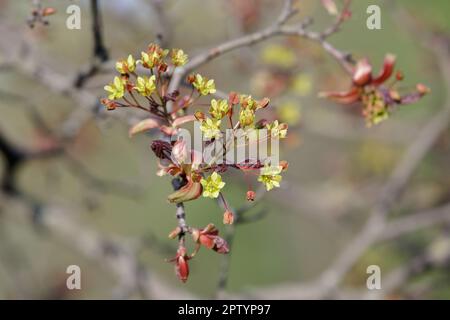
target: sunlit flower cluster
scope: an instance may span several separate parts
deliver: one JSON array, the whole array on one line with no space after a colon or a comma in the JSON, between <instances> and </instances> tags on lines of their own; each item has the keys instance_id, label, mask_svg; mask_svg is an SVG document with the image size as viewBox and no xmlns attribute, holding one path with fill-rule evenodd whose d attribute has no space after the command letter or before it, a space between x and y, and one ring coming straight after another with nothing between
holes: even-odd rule
<instances>
[{"instance_id":1,"label":"sunlit flower cluster","mask_svg":"<svg viewBox=\"0 0 450 320\"><path fill-rule=\"evenodd\" d=\"M263 119L256 121L256 114L258 110L266 108L270 102L268 98L258 100L249 95L231 92L226 100L210 97L216 93L215 81L199 74L189 75L185 82L193 87L185 93L178 91L168 92L169 85L176 68L182 68L189 60L187 54L181 49L166 50L155 44L150 44L146 51L142 51L138 60L131 55L116 62L115 68L119 75L115 76L112 82L104 87L109 97L101 100L108 110L126 107L146 112L149 116L132 126L129 131L130 135L157 129L164 138L151 141L151 148L158 160L158 176L172 176L175 190L167 198L170 203L178 204L197 199L202 196L205 198L220 199L225 208L223 215L223 224L235 223L235 213L229 207L223 192L227 184L221 176L229 169L236 169L248 175L255 174L267 191L280 186L282 171L286 170L288 163L278 166L247 159L242 163L234 164L218 164L214 160L206 162L202 153L188 147L187 142L176 137L181 126L190 122L197 122L206 144L211 144L215 141L226 137L225 129L233 131L232 141L237 130L243 130L246 134L252 131L264 131L267 138L284 139L287 134L287 124ZM179 238L179 247L176 255L171 261L175 263L177 275L182 282L186 281L189 275L189 262L202 246L222 254L228 253L229 249L225 240L218 236L219 232L215 225L209 224L204 228L196 228L181 224L170 233L169 238ZM185 246L186 234L191 234L196 247L193 253L188 254ZM198 109L190 114L188 112L191 108L200 106L199 100L209 98L206 113ZM255 200L256 193L250 187L244 198L250 201ZM225 150L229 141L223 141Z\"/></svg>"}]
</instances>

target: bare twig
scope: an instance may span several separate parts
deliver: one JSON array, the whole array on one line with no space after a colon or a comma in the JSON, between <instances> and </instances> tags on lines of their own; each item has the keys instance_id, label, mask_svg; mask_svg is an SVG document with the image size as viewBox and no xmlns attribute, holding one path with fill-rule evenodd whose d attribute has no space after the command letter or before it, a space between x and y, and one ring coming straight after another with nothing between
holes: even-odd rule
<instances>
[{"instance_id":1,"label":"bare twig","mask_svg":"<svg viewBox=\"0 0 450 320\"><path fill-rule=\"evenodd\" d=\"M101 12L98 0L91 0L92 29L93 41L93 59L92 63L88 66L86 70L80 72L77 76L75 82L75 87L79 88L83 86L86 81L97 73L101 64L109 60L109 54L104 44L103 33L103 28L102 23Z\"/></svg>"}]
</instances>

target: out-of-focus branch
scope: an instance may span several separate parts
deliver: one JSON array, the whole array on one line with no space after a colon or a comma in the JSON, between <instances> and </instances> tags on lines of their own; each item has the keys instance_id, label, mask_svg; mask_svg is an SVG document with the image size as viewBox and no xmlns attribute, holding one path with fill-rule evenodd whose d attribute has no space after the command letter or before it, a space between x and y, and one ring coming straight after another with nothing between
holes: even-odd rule
<instances>
[{"instance_id":1,"label":"out-of-focus branch","mask_svg":"<svg viewBox=\"0 0 450 320\"><path fill-rule=\"evenodd\" d=\"M287 20L296 12L290 0L286 0L282 11L274 24L263 30L230 40L195 56L183 67L176 68L168 90L170 92L177 90L180 86L184 76L195 69L212 60L226 53L242 47L249 46L263 41L269 38L280 35L291 36L297 36L314 41L320 44L324 50L333 56L348 73L352 73L352 60L350 55L339 50L325 40L338 30L341 23L337 27L333 24L330 31L326 31L322 33L309 31L306 29L312 22L311 18L302 23L290 26L286 25Z\"/></svg>"},{"instance_id":2,"label":"out-of-focus branch","mask_svg":"<svg viewBox=\"0 0 450 320\"><path fill-rule=\"evenodd\" d=\"M85 225L81 225L75 218L77 212L68 212L68 209L54 206L49 206L44 208L45 212L41 222L43 227L53 235L57 237L64 243L73 248L86 257L95 261L116 275L119 280L115 290L113 290L112 298L129 298L136 294L142 293L145 298L160 299L191 299L195 297L181 289L169 286L162 282L156 277L152 277L152 272L144 267L140 262L137 255L142 244L140 241L117 237L111 237L101 234ZM16 219L27 210L7 210L8 217Z\"/></svg>"},{"instance_id":3,"label":"out-of-focus branch","mask_svg":"<svg viewBox=\"0 0 450 320\"><path fill-rule=\"evenodd\" d=\"M232 211L234 216L234 223L226 228L224 240L226 240L230 249L230 252L222 257L216 291L215 293L215 297L220 299L226 296L226 289L229 278L229 271L232 253L233 252L232 247L237 229L237 227L241 224L258 221L266 215L267 211L263 209L252 216L248 216L248 212L260 201L265 193L265 190L263 185L256 191L256 196L253 202L248 202L239 208L235 210L229 207ZM218 203L224 211L225 209L225 205L222 201L218 201Z\"/></svg>"},{"instance_id":4,"label":"out-of-focus branch","mask_svg":"<svg viewBox=\"0 0 450 320\"><path fill-rule=\"evenodd\" d=\"M399 236L400 235L408 233L431 226L436 225L442 223L446 223L450 222L450 203L445 205L431 209L422 211L411 215L408 215L402 218L398 218L387 224L387 225L384 229L380 240L385 241Z\"/></svg>"},{"instance_id":5,"label":"out-of-focus branch","mask_svg":"<svg viewBox=\"0 0 450 320\"><path fill-rule=\"evenodd\" d=\"M281 299L304 298L322 298L332 295L342 281L344 277L357 261L373 244L382 239L386 228L389 230L387 217L400 197L418 166L440 136L450 126L450 96L447 96L443 109L428 122L413 141L401 159L397 164L390 177L382 189L365 225L344 250L339 254L335 260L320 276L317 280L309 284L292 284L282 285L255 293L259 297L265 298L274 297ZM445 82L446 92L450 92L450 75L449 50L446 41L435 37L433 45ZM398 224L393 227L398 230ZM444 213L448 210L444 206ZM423 224L428 226L428 222Z\"/></svg>"},{"instance_id":6,"label":"out-of-focus branch","mask_svg":"<svg viewBox=\"0 0 450 320\"><path fill-rule=\"evenodd\" d=\"M98 0L90 0L92 21L93 49L93 60L89 66L78 74L75 81L75 86L78 88L82 87L85 82L90 78L96 74L99 70L100 65L109 60L109 53L104 44L103 33L103 29L101 13Z\"/></svg>"},{"instance_id":7,"label":"out-of-focus branch","mask_svg":"<svg viewBox=\"0 0 450 320\"><path fill-rule=\"evenodd\" d=\"M156 21L155 25L157 29L156 34L159 44L163 47L168 47L172 40L172 36L173 28L170 22L164 7L164 0L151 0L149 3L155 13Z\"/></svg>"}]
</instances>

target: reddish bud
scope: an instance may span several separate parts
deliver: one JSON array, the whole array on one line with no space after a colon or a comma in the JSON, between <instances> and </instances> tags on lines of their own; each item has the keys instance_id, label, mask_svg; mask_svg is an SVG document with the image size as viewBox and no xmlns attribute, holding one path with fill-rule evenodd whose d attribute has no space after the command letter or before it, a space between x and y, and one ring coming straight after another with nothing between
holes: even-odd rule
<instances>
[{"instance_id":1,"label":"reddish bud","mask_svg":"<svg viewBox=\"0 0 450 320\"><path fill-rule=\"evenodd\" d=\"M282 168L282 171L286 171L287 170L289 165L287 161L283 160L281 161L279 162L281 163L279 163Z\"/></svg>"},{"instance_id":2,"label":"reddish bud","mask_svg":"<svg viewBox=\"0 0 450 320\"><path fill-rule=\"evenodd\" d=\"M204 113L200 111L196 111L194 114L195 118L199 121L202 121L206 119L206 117Z\"/></svg>"},{"instance_id":3,"label":"reddish bud","mask_svg":"<svg viewBox=\"0 0 450 320\"><path fill-rule=\"evenodd\" d=\"M175 271L178 278L184 283L187 281L189 274L189 266L187 261L191 258L186 254L186 250L184 247L180 247L177 252L176 257L171 261L175 261Z\"/></svg>"},{"instance_id":4,"label":"reddish bud","mask_svg":"<svg viewBox=\"0 0 450 320\"><path fill-rule=\"evenodd\" d=\"M254 201L255 199L256 194L255 193L253 190L248 190L246 194L247 201Z\"/></svg>"},{"instance_id":5,"label":"reddish bud","mask_svg":"<svg viewBox=\"0 0 450 320\"><path fill-rule=\"evenodd\" d=\"M193 240L199 244L204 246L209 249L211 249L219 253L225 254L229 252L228 244L224 239L218 236L219 231L213 224L209 224L203 229L193 229L192 234Z\"/></svg>"},{"instance_id":6,"label":"reddish bud","mask_svg":"<svg viewBox=\"0 0 450 320\"><path fill-rule=\"evenodd\" d=\"M187 82L191 84L194 83L195 79L195 76L193 74L189 74L191 75L188 75L186 81L187 79Z\"/></svg>"},{"instance_id":7,"label":"reddish bud","mask_svg":"<svg viewBox=\"0 0 450 320\"><path fill-rule=\"evenodd\" d=\"M101 103L105 106L106 106L107 110L111 110L109 111L116 109L117 105L116 102L115 102L112 100L104 98L105 99L101 99Z\"/></svg>"},{"instance_id":8,"label":"reddish bud","mask_svg":"<svg viewBox=\"0 0 450 320\"><path fill-rule=\"evenodd\" d=\"M226 224L231 224L229 225L233 224L234 220L234 216L232 212L228 210L226 210L223 216L223 223Z\"/></svg>"},{"instance_id":9,"label":"reddish bud","mask_svg":"<svg viewBox=\"0 0 450 320\"><path fill-rule=\"evenodd\" d=\"M158 67L158 71L161 72L165 72L167 71L168 65L165 63L161 63Z\"/></svg>"},{"instance_id":10,"label":"reddish bud","mask_svg":"<svg viewBox=\"0 0 450 320\"><path fill-rule=\"evenodd\" d=\"M420 83L416 85L416 90L422 95L424 95L430 92L431 90L426 86Z\"/></svg>"},{"instance_id":11,"label":"reddish bud","mask_svg":"<svg viewBox=\"0 0 450 320\"><path fill-rule=\"evenodd\" d=\"M240 97L238 93L234 92L230 92L229 95L229 102L231 105L235 105L239 103L240 101Z\"/></svg>"},{"instance_id":12,"label":"reddish bud","mask_svg":"<svg viewBox=\"0 0 450 320\"><path fill-rule=\"evenodd\" d=\"M255 127L256 129L260 129L265 128L268 123L269 125L269 121L266 119L262 119L257 122L256 121Z\"/></svg>"},{"instance_id":13,"label":"reddish bud","mask_svg":"<svg viewBox=\"0 0 450 320\"><path fill-rule=\"evenodd\" d=\"M395 76L396 78L396 80L401 81L404 79L404 75L403 72L399 71L397 71Z\"/></svg>"},{"instance_id":14,"label":"reddish bud","mask_svg":"<svg viewBox=\"0 0 450 320\"><path fill-rule=\"evenodd\" d=\"M55 12L56 14L56 9L55 9L51 7L47 7L42 10L42 16L46 16L53 15Z\"/></svg>"}]
</instances>

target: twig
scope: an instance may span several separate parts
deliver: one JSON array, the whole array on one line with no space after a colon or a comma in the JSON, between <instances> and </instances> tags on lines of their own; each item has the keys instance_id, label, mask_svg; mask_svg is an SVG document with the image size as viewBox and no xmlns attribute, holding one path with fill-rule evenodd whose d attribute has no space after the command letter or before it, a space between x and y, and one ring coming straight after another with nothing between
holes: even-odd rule
<instances>
[{"instance_id":1,"label":"twig","mask_svg":"<svg viewBox=\"0 0 450 320\"><path fill-rule=\"evenodd\" d=\"M75 83L75 88L81 88L87 80L96 74L99 70L100 65L109 60L109 54L104 44L103 35L103 28L102 24L101 13L98 0L91 0L92 30L94 47L93 45L93 60L92 62L85 71L81 71L76 78Z\"/></svg>"},{"instance_id":2,"label":"twig","mask_svg":"<svg viewBox=\"0 0 450 320\"><path fill-rule=\"evenodd\" d=\"M386 218L405 188L418 166L440 136L450 125L450 96L448 96L443 109L430 120L419 133L396 166L390 177L382 189L365 225L344 250L339 254L335 260L321 275L316 281L306 285L302 284L282 285L269 289L260 291L257 296L266 298L275 296L280 299L301 298L319 298L331 295L351 268L368 248L383 237L384 230L388 224ZM444 41L439 41L435 46L437 55L445 81L447 92L450 92L450 64L448 59L449 53Z\"/></svg>"},{"instance_id":3,"label":"twig","mask_svg":"<svg viewBox=\"0 0 450 320\"><path fill-rule=\"evenodd\" d=\"M352 61L351 56L347 53L342 52L325 40L329 36L334 33L325 34L308 31L305 29L312 21L308 19L305 23L293 26L286 26L285 24L288 18L292 16L295 12L292 6L292 2L287 0L279 17L273 25L263 30L240 37L220 44L215 47L195 56L183 67L176 68L169 86L168 92L172 92L178 89L181 84L183 77L190 72L215 58L233 50L246 46L250 46L275 36L282 35L288 35L297 36L317 42L322 46L324 50L332 55L348 73L352 73ZM169 104L169 111L172 105Z\"/></svg>"}]
</instances>

